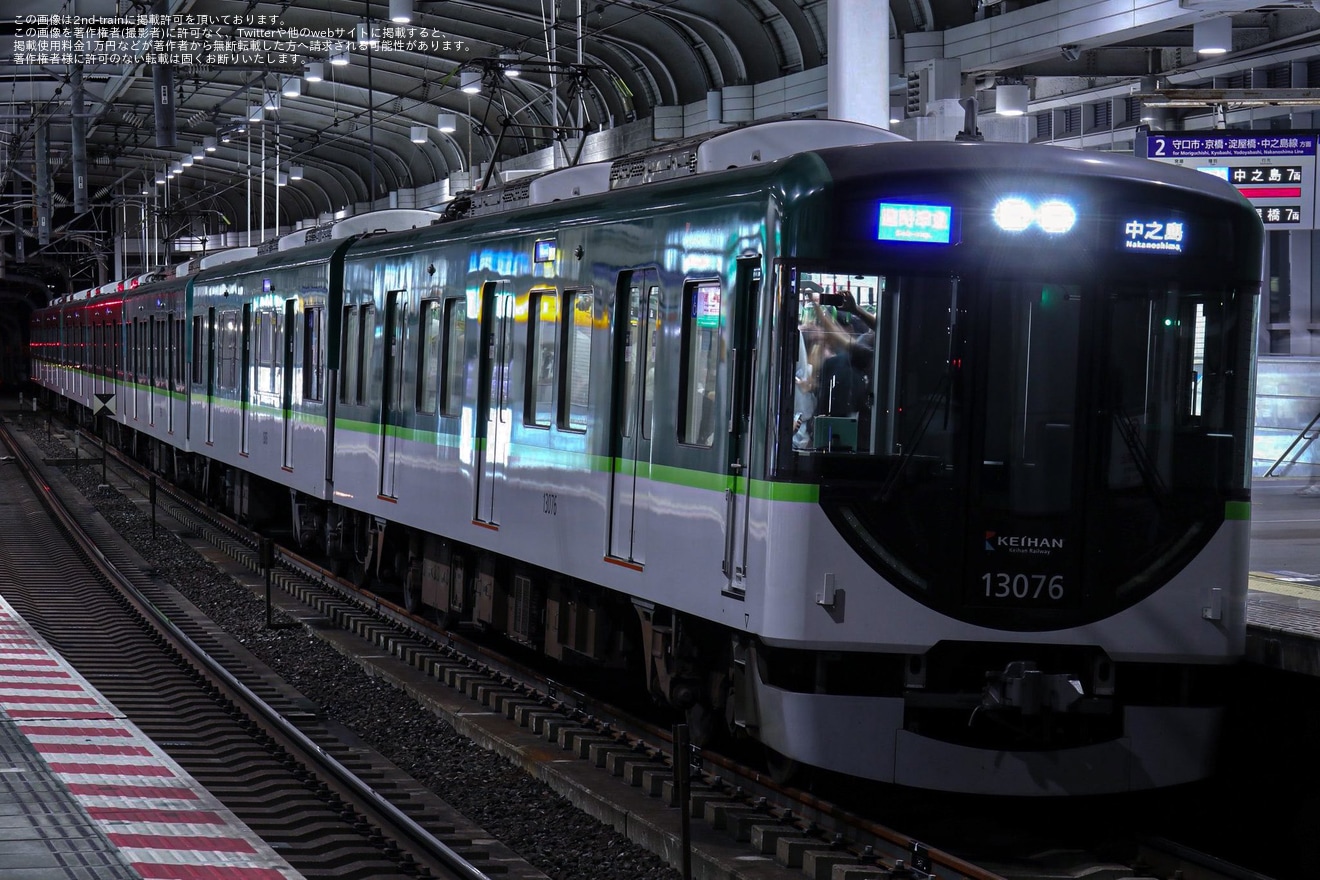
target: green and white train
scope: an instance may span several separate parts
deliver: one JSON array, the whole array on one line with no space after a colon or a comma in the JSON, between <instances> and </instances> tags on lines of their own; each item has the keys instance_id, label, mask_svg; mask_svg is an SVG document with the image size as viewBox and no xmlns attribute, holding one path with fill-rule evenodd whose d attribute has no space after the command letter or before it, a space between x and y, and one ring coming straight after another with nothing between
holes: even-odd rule
<instances>
[{"instance_id":1,"label":"green and white train","mask_svg":"<svg viewBox=\"0 0 1320 880\"><path fill-rule=\"evenodd\" d=\"M867 779L933 789L1016 795L1100 794L1170 786L1207 777L1214 769L1226 684L1244 650L1254 346L1263 231L1253 207L1222 179L1130 157L1028 145L914 142L856 124L800 120L753 126L654 154L562 170L455 200L437 221L387 233L333 226L323 241L248 255L235 253L138 288L64 296L33 317L33 377L87 413L111 400L117 437L253 520L273 520L416 613L484 627L561 661L616 667L706 735L749 736L776 758Z\"/></svg>"}]
</instances>

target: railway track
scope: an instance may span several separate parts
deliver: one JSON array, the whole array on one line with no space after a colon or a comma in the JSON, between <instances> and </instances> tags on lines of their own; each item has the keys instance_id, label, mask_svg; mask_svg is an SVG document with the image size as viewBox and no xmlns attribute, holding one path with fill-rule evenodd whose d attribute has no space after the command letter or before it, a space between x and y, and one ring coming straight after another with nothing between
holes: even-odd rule
<instances>
[{"instance_id":1,"label":"railway track","mask_svg":"<svg viewBox=\"0 0 1320 880\"><path fill-rule=\"evenodd\" d=\"M439 634L401 607L338 581L322 568L284 548L271 548L264 560L262 538L165 486L158 493L156 479L128 460L113 459L114 482L153 517L190 538L197 550L225 566L233 578L257 594L270 596L270 614L295 616L338 643L340 651L366 664L365 653L375 653L373 674L389 680L446 717L455 728L543 779L591 813L681 865L683 844L673 743L668 731L650 726L448 633ZM737 865L754 865L759 878L774 864L790 877L835 875L853 880L875 877L1007 878L1076 876L1079 869L1092 877L1169 877L1198 863L1198 876L1234 876L1230 865L1223 874L1205 873L1215 860L1154 839L1136 851L1146 868L1050 850L1037 859L1008 860L996 857L983 864L940 850L811 794L778 786L762 773L721 757L693 750L690 768L691 863L694 876L739 876ZM363 652L360 639L377 647Z\"/></svg>"},{"instance_id":2,"label":"railway track","mask_svg":"<svg viewBox=\"0 0 1320 880\"><path fill-rule=\"evenodd\" d=\"M83 676L195 778L306 877L387 880L422 877L486 880L493 875L543 880L546 876L492 840L474 847L486 834L326 718L156 576L151 566L116 538L90 504L67 496L58 503L21 448L4 432L9 466L0 470L0 527L5 535L6 566L0 567L0 592Z\"/></svg>"}]
</instances>

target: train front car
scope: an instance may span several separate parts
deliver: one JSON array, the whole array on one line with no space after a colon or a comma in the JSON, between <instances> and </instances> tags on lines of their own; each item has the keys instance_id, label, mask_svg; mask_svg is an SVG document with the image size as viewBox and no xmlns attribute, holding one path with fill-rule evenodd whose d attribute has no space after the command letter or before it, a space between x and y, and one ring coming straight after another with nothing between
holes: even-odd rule
<instances>
[{"instance_id":1,"label":"train front car","mask_svg":"<svg viewBox=\"0 0 1320 880\"><path fill-rule=\"evenodd\" d=\"M820 152L832 182L785 210L785 235L797 252L777 267L776 364L779 423L766 458L772 487L766 530L764 619L749 653L745 722L781 756L852 775L931 789L1026 795L1100 794L1171 786L1212 773L1226 683L1244 648L1254 336L1263 229L1247 200L1211 177L1127 157L1018 145L913 143Z\"/></svg>"}]
</instances>

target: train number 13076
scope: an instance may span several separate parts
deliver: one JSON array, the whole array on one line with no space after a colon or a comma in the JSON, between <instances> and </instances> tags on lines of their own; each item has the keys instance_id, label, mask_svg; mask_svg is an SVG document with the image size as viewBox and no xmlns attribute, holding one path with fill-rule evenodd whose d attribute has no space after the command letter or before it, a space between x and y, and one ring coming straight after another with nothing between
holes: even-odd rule
<instances>
[{"instance_id":1,"label":"train number 13076","mask_svg":"<svg viewBox=\"0 0 1320 880\"><path fill-rule=\"evenodd\" d=\"M1032 574L1000 572L987 572L982 575L986 598L995 599L1037 600L1046 599L1058 601L1064 597L1063 575Z\"/></svg>"}]
</instances>

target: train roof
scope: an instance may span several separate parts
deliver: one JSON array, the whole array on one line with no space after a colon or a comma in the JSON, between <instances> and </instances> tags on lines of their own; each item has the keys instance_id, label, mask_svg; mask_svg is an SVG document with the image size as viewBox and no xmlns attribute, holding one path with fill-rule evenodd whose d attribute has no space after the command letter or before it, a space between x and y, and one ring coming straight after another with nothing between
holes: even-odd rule
<instances>
[{"instance_id":1,"label":"train roof","mask_svg":"<svg viewBox=\"0 0 1320 880\"><path fill-rule=\"evenodd\" d=\"M446 221L483 216L575 198L766 163L824 147L907 142L906 138L885 129L851 121L827 119L792 119L763 123L690 139L654 150L596 163L573 166L483 190L458 194L441 217Z\"/></svg>"},{"instance_id":2,"label":"train roof","mask_svg":"<svg viewBox=\"0 0 1320 880\"><path fill-rule=\"evenodd\" d=\"M1119 153L1081 150L1057 145L966 141L908 141L892 144L885 152L885 166L906 175L936 174L951 175L992 171L1022 174L1023 178L1037 179L1050 174L1120 181L1142 181L1232 202L1255 214L1255 208L1236 188L1222 179L1196 170ZM817 150L835 180L875 175L879 169L874 156L845 148Z\"/></svg>"}]
</instances>

